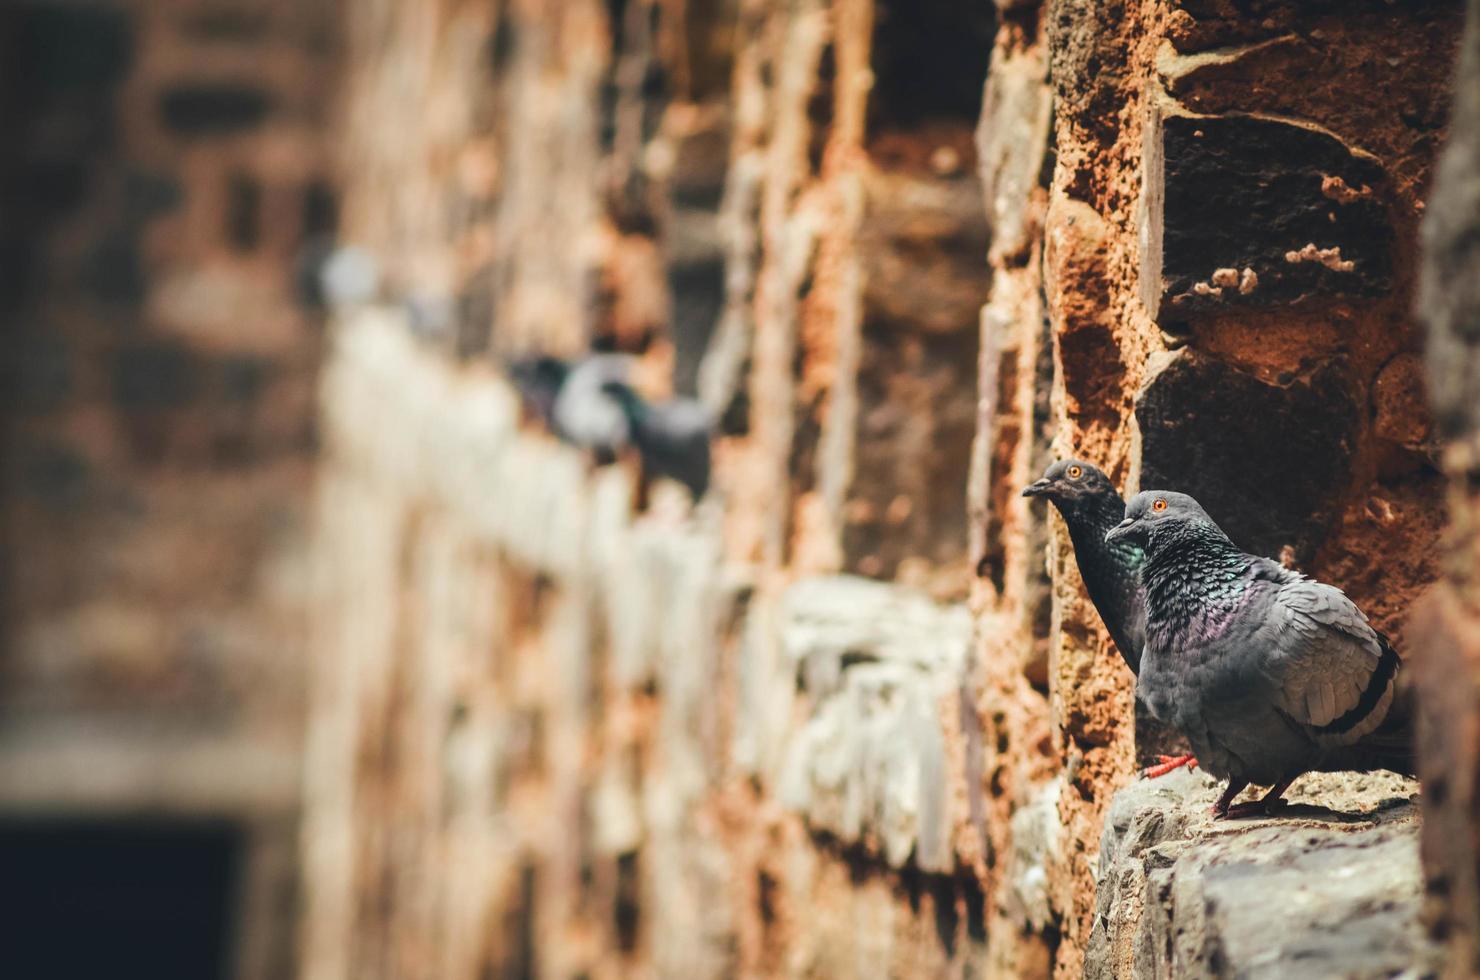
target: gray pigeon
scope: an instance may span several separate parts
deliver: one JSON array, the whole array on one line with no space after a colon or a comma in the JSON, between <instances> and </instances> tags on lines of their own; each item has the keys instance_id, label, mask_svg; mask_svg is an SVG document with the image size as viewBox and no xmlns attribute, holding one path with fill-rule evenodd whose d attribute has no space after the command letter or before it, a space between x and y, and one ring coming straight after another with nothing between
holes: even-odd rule
<instances>
[{"instance_id":1,"label":"gray pigeon","mask_svg":"<svg viewBox=\"0 0 1480 980\"><path fill-rule=\"evenodd\" d=\"M713 419L708 409L695 399L679 397L655 404L642 399L630 386L620 382L608 382L602 389L625 410L631 429L632 439L640 452L644 468L648 473L673 479L685 485L697 502L707 490L710 478Z\"/></svg>"},{"instance_id":2,"label":"gray pigeon","mask_svg":"<svg viewBox=\"0 0 1480 980\"><path fill-rule=\"evenodd\" d=\"M1133 674L1139 671L1141 652L1145 639L1145 611L1139 571L1145 555L1140 547L1128 541L1108 543L1104 536L1124 518L1125 504L1118 491L1102 471L1084 460L1071 458L1050 464L1043 477L1022 491L1024 497L1044 497L1053 503L1065 521L1086 590L1121 655ZM1158 763L1145 769L1143 774L1152 778L1163 776L1182 766L1197 765L1193 754L1157 755Z\"/></svg>"},{"instance_id":3,"label":"gray pigeon","mask_svg":"<svg viewBox=\"0 0 1480 980\"><path fill-rule=\"evenodd\" d=\"M1086 461L1068 458L1049 465L1043 477L1021 491L1024 497L1044 497L1054 504L1065 521L1088 594L1109 631L1120 654L1133 673L1138 671L1144 636L1145 607L1140 592L1139 567L1143 559L1142 548L1130 542L1107 543L1104 536L1124 519L1125 503L1104 472Z\"/></svg>"},{"instance_id":4,"label":"gray pigeon","mask_svg":"<svg viewBox=\"0 0 1480 980\"><path fill-rule=\"evenodd\" d=\"M1306 772L1387 769L1413 774L1411 718L1395 684L1401 662L1390 644L1339 589L1312 580L1277 563L1242 552L1190 496L1155 489L1139 493L1129 503L1124 521L1107 535L1107 541L1137 544L1147 553L1141 571L1146 603L1146 643L1143 650L1137 691L1153 715L1186 735L1202 767L1229 784L1212 811L1217 816L1268 812L1296 777ZM1229 809L1233 800L1250 783L1272 787L1260 801Z\"/></svg>"},{"instance_id":5,"label":"gray pigeon","mask_svg":"<svg viewBox=\"0 0 1480 980\"><path fill-rule=\"evenodd\" d=\"M623 407L603 387L610 382L628 383L633 373L637 358L623 354L593 354L571 365L558 390L551 409L551 429L558 437L573 445L590 450L600 462L611 462L631 440L631 427Z\"/></svg>"},{"instance_id":6,"label":"gray pigeon","mask_svg":"<svg viewBox=\"0 0 1480 980\"><path fill-rule=\"evenodd\" d=\"M316 285L323 302L332 309L354 308L373 302L380 292L382 282L379 264L372 252L360 246L345 245L334 249L327 255L319 268Z\"/></svg>"}]
</instances>

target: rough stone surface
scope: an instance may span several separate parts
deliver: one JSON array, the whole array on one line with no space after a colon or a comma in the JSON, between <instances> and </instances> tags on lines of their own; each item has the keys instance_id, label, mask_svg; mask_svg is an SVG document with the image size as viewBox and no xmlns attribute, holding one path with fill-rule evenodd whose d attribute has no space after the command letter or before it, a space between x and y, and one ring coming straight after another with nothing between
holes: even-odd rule
<instances>
[{"instance_id":1,"label":"rough stone surface","mask_svg":"<svg viewBox=\"0 0 1480 980\"><path fill-rule=\"evenodd\" d=\"M1056 454L1090 457L1127 490L1156 482L1194 491L1243 542L1341 586L1395 638L1424 694L1427 920L1455 976L1474 975L1480 915L1476 869L1476 497L1474 92L1463 85L1448 164L1428 191L1449 115L1457 0L725 0L373 0L25 0L0 10L7 116L0 300L15 326L3 351L5 656L0 661L0 811L223 815L247 828L240 976L288 976L295 809L303 795L301 974L310 980L457 977L767 977L1421 974L1435 962L1416 930L1412 789L1364 780L1306 781L1278 821L1208 826L1200 776L1124 788L1164 736L1132 707L1132 681L1086 597L1060 520L1018 494ZM720 416L712 491L695 507L677 487L635 479L631 459L600 467L538 429L501 377L506 354L594 347L638 354L644 393L695 392ZM328 333L294 295L336 237L385 271L377 293L343 309ZM1412 314L1427 213L1429 355ZM1409 613L1441 572L1445 581L1409 632ZM306 671L309 746L298 758Z\"/></svg>"},{"instance_id":2,"label":"rough stone surface","mask_svg":"<svg viewBox=\"0 0 1480 980\"><path fill-rule=\"evenodd\" d=\"M874 839L891 867L902 867L910 858L923 872L948 873L954 870L944 739L937 716L939 702L958 686L971 632L965 608L945 608L879 583L841 577L800 581L782 596L778 625L781 646L810 702L810 717L791 743L777 788L782 802L806 815L809 824L851 845Z\"/></svg>"},{"instance_id":3,"label":"rough stone surface","mask_svg":"<svg viewBox=\"0 0 1480 980\"><path fill-rule=\"evenodd\" d=\"M1242 542L1343 587L1388 633L1400 636L1415 602L1439 575L1437 541L1445 510L1421 404L1398 410L1408 424L1385 414L1402 400L1404 365L1420 343L1413 306L1419 222L1450 92L1443 75L1424 67L1452 55L1457 34L1456 4L1096 3L1062 0L1042 9L1054 94L1053 172L1045 215L1042 271L1019 291L1041 284L1054 360L1043 457L1072 451L1100 464L1129 491L1156 483L1203 496ZM1062 978L1080 974L1095 888L1083 855L1093 848L1109 796L1131 769L1129 684L1082 596L1062 529L1050 515L1049 698L1054 765L1029 784L1063 773L1073 791L1060 794L1062 838L1047 870L1054 921L1052 968ZM1134 749L1143 763L1162 735L1138 719ZM1318 239L1334 230L1351 237L1340 258ZM1016 783L1007 795L1022 800L1032 791ZM1005 36L1016 47L1030 31Z\"/></svg>"},{"instance_id":4,"label":"rough stone surface","mask_svg":"<svg viewBox=\"0 0 1480 980\"><path fill-rule=\"evenodd\" d=\"M1355 153L1336 137L1313 126L1247 116L1193 116L1155 106L1146 138L1143 285L1152 316L1175 318L1191 312L1233 306L1263 307L1296 303L1307 298L1380 295L1392 287L1391 240L1382 168L1368 155Z\"/></svg>"},{"instance_id":5,"label":"rough stone surface","mask_svg":"<svg viewBox=\"0 0 1480 980\"><path fill-rule=\"evenodd\" d=\"M955 763L939 710L959 686L971 632L967 612L897 586L846 577L804 578L776 596L753 594L744 569L722 559L716 510L689 513L682 493L660 494L647 513L634 514L629 476L612 469L590 474L576 452L520 429L515 394L490 371L454 370L414 345L397 313L367 309L341 328L325 381L325 430L335 478L321 490L319 558L335 588L320 613L326 655L316 679L310 774L308 967L315 976L379 973L424 943L438 946L452 975L516 961L523 954L505 938L480 941L453 920L394 920L402 936L390 950L343 918L356 902L447 901L469 916L496 907L536 916L551 970L592 969L609 949L641 948L667 973L715 976L756 968L774 949L740 947L752 900L798 910L843 894L826 868L834 847L874 874L930 875L933 911L936 936L950 923L944 954L918 939L907 922L887 929L902 958L980 956L969 940L971 889L957 878ZM380 835L394 831L415 844L400 875L371 879ZM747 777L773 789L776 812L757 802L731 815ZM544 869L535 896L510 905L503 898L529 865ZM392 759L449 777L410 790ZM354 765L361 741L374 731L386 755ZM882 880L870 914L896 915ZM379 602L388 586L418 596L415 604ZM468 657L486 648L494 663L488 680ZM440 846L443 826L460 827L456 851ZM769 856L750 850L771 837L787 845ZM585 855L586 873L564 863L573 845ZM764 893L752 896L746 876L754 862ZM478 819L486 806L504 815L493 825ZM819 940L808 956L841 955ZM624 927L624 901L641 917ZM733 676L735 697L718 683Z\"/></svg>"},{"instance_id":6,"label":"rough stone surface","mask_svg":"<svg viewBox=\"0 0 1480 980\"><path fill-rule=\"evenodd\" d=\"M1154 479L1202 493L1242 540L1342 586L1394 636L1433 577L1444 507L1412 316L1416 231L1449 90L1433 67L1449 53L1453 5L1054 0L964 7L949 0L744 0L732 6L633 0L625 4L392 3L354 6L350 140L366 163L351 175L347 223L394 268L391 296L456 295L456 336L409 335L401 311L372 307L343 318L321 388L325 446L317 552L334 596L318 609L305 973L320 978L435 975L1078 976L1106 956L1095 926L1097 849L1112 798L1163 738L1134 713L1131 680L1085 595L1060 521L1018 495L1053 456L1073 452L1099 462L1127 491ZM536 431L479 349L572 351L589 342L639 353L657 388L692 389L723 418L712 491L699 505L584 459ZM1271 831L1293 879L1319 878L1302 913L1310 960L1349 973L1322 924L1358 921L1345 892L1323 888L1357 835L1412 895L1412 818L1302 821L1316 848ZM1184 847L1188 964L1258 973L1260 913L1236 890L1254 856L1222 852L1222 828ZM1366 921L1382 962L1422 968L1429 948L1411 940L1411 903L1375 905ZM1128 922L1111 945L1132 967L1142 933L1176 951L1171 912ZM65 485L87 481L60 456L38 468ZM1199 798L1166 807L1195 834Z\"/></svg>"},{"instance_id":7,"label":"rough stone surface","mask_svg":"<svg viewBox=\"0 0 1480 980\"><path fill-rule=\"evenodd\" d=\"M1475 477L1480 470L1480 416L1475 409L1480 380L1476 327L1480 322L1480 128L1480 2L1470 0L1458 73L1450 141L1437 168L1433 196L1424 227L1425 247L1420 307L1428 332L1427 366L1436 419L1449 443L1442 458L1449 485L1450 526L1444 541L1444 579L1426 604L1413 630L1417 684L1421 695L1420 767L1426 790L1423 853L1428 882L1430 927L1448 949L1447 977L1469 976L1480 970L1480 782L1480 610L1476 592L1480 562L1480 498Z\"/></svg>"},{"instance_id":8,"label":"rough stone surface","mask_svg":"<svg viewBox=\"0 0 1480 980\"><path fill-rule=\"evenodd\" d=\"M1279 977L1367 978L1432 975L1441 953L1422 926L1423 882L1416 857L1419 831L1416 783L1387 773L1304 776L1289 794L1289 804L1270 818L1214 821L1208 813L1221 788L1204 773L1183 770L1157 780L1140 780L1118 793L1107 812L1099 856L1097 905L1085 966L1086 978Z\"/></svg>"},{"instance_id":9,"label":"rough stone surface","mask_svg":"<svg viewBox=\"0 0 1480 980\"><path fill-rule=\"evenodd\" d=\"M0 105L7 121L0 173L3 336L0 381L0 822L7 828L59 820L80 855L100 841L110 851L205 820L240 842L234 864L226 971L244 980L293 974L307 611L314 600L307 541L321 316L300 301L298 260L333 229L336 192L332 122L338 61L336 4L325 0L56 2L24 0L0 8ZM168 884L131 895L120 915L171 922ZM228 8L241 12L253 29L228 36L199 30L201 21ZM55 908L96 908L65 896L60 875ZM79 921L75 931L101 936L109 925Z\"/></svg>"},{"instance_id":10,"label":"rough stone surface","mask_svg":"<svg viewBox=\"0 0 1480 980\"><path fill-rule=\"evenodd\" d=\"M1182 349L1161 360L1135 405L1142 434L1141 487L1174 489L1194 495L1241 546L1258 554L1279 555L1286 546L1305 561L1315 552L1338 515L1333 513L1334 501L1351 479L1352 456L1361 425L1360 408L1350 392L1351 383L1341 365L1329 363L1314 369L1309 376L1270 383L1219 361ZM1251 417L1268 422L1257 428L1247 424Z\"/></svg>"}]
</instances>

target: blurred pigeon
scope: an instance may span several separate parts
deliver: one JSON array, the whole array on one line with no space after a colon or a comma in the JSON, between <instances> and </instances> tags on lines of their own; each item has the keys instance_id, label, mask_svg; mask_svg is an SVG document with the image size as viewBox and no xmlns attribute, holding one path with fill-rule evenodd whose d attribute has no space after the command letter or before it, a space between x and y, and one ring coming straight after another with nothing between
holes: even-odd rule
<instances>
[{"instance_id":1,"label":"blurred pigeon","mask_svg":"<svg viewBox=\"0 0 1480 980\"><path fill-rule=\"evenodd\" d=\"M592 354L572 364L560 385L551 408L551 429L561 439L573 445L592 451L600 462L612 462L622 448L629 444L631 437L628 415L614 397L602 388L610 382L626 383L633 375L637 358L624 354Z\"/></svg>"},{"instance_id":2,"label":"blurred pigeon","mask_svg":"<svg viewBox=\"0 0 1480 980\"><path fill-rule=\"evenodd\" d=\"M294 288L298 301L310 309L321 310L327 305L323 289L323 272L336 247L333 235L316 235L307 239L298 247L293 262Z\"/></svg>"},{"instance_id":3,"label":"blurred pigeon","mask_svg":"<svg viewBox=\"0 0 1480 980\"><path fill-rule=\"evenodd\" d=\"M322 301L332 309L352 308L372 302L379 296L381 280L379 265L372 253L363 247L348 245L333 249L324 260L318 271L318 294Z\"/></svg>"},{"instance_id":4,"label":"blurred pigeon","mask_svg":"<svg viewBox=\"0 0 1480 980\"><path fill-rule=\"evenodd\" d=\"M1125 503L1107 476L1098 468L1083 460L1070 458L1050 464L1043 477L1021 491L1024 497L1044 497L1053 503L1065 521L1086 590L1121 655L1133 674L1138 672L1145 635L1145 613L1139 570L1144 554L1139 546L1127 541L1107 543L1104 536L1124 519ZM1197 761L1192 754L1158 756L1158 764L1145 769L1145 776L1155 778Z\"/></svg>"},{"instance_id":5,"label":"blurred pigeon","mask_svg":"<svg viewBox=\"0 0 1480 980\"><path fill-rule=\"evenodd\" d=\"M407 323L413 335L429 340L440 340L448 336L454 326L455 310L453 300L444 294L421 290L407 292L401 299L401 305L407 317Z\"/></svg>"},{"instance_id":6,"label":"blurred pigeon","mask_svg":"<svg viewBox=\"0 0 1480 980\"><path fill-rule=\"evenodd\" d=\"M671 478L685 485L696 501L704 495L709 485L711 462L710 442L713 429L713 419L709 411L695 399L680 397L659 403L650 403L641 398L628 384L609 381L602 389L621 405L631 426L632 439L641 455L645 471L653 475Z\"/></svg>"},{"instance_id":7,"label":"blurred pigeon","mask_svg":"<svg viewBox=\"0 0 1480 980\"><path fill-rule=\"evenodd\" d=\"M1201 766L1229 783L1213 810L1215 816L1268 812L1298 775L1311 771L1363 771L1382 768L1413 774L1411 719L1396 684L1401 661L1389 643L1340 590L1310 579L1271 560L1242 553L1190 496L1156 489L1137 494L1128 505L1125 520L1107 535L1107 541L1137 544L1146 552L1141 571L1146 604L1146 643L1143 649L1138 692L1154 716L1187 735ZM1232 801L1250 782L1272 787L1261 800L1230 809Z\"/></svg>"}]
</instances>

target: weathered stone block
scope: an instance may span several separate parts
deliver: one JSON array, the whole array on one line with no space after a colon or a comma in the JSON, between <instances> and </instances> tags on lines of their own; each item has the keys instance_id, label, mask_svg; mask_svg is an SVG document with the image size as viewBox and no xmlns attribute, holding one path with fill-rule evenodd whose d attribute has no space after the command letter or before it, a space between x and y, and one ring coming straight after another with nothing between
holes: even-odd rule
<instances>
[{"instance_id":1,"label":"weathered stone block","mask_svg":"<svg viewBox=\"0 0 1480 980\"><path fill-rule=\"evenodd\" d=\"M991 247L994 254L1017 256L1029 245L1031 193L1040 180L1052 113L1052 96L1047 79L1047 62L1039 48L995 59L992 63L983 98L983 122L977 133L979 169L991 230Z\"/></svg>"},{"instance_id":2,"label":"weathered stone block","mask_svg":"<svg viewBox=\"0 0 1480 980\"><path fill-rule=\"evenodd\" d=\"M1447 939L1451 977L1480 972L1480 843L1475 827L1476 813L1480 811L1480 738L1480 641L1468 608L1457 599L1455 587L1445 582L1417 610L1408 638L1414 651L1412 674L1420 708L1418 716L1419 765L1426 792L1422 853L1428 877L1428 923L1435 935Z\"/></svg>"},{"instance_id":3,"label":"weathered stone block","mask_svg":"<svg viewBox=\"0 0 1480 980\"><path fill-rule=\"evenodd\" d=\"M1440 429L1450 441L1444 459L1450 482L1449 505L1452 524L1445 543L1447 578L1414 616L1413 665L1419 699L1418 756L1426 793L1423 850L1429 881L1431 926L1446 942L1450 959L1446 977L1474 976L1480 971L1480 782L1480 631L1477 627L1476 572L1480 565L1480 499L1476 492L1480 460L1480 262L1480 0L1469 0L1449 143L1439 163L1424 228L1425 248L1419 304L1428 332L1427 377Z\"/></svg>"},{"instance_id":4,"label":"weathered stone block","mask_svg":"<svg viewBox=\"0 0 1480 980\"><path fill-rule=\"evenodd\" d=\"M910 329L931 334L956 333L975 328L986 288L979 270L990 237L986 221L980 210L980 189L973 180L924 179L911 174L871 172L865 184L866 214L858 239L864 270L863 299L867 317L899 329Z\"/></svg>"},{"instance_id":5,"label":"weathered stone block","mask_svg":"<svg viewBox=\"0 0 1480 980\"><path fill-rule=\"evenodd\" d=\"M1099 859L1097 904L1084 975L1092 980L1146 980L1187 976L1269 978L1315 975L1348 978L1426 975L1438 962L1438 947L1425 937L1420 921L1423 888L1418 858L1419 813L1411 799L1417 784L1391 773L1306 775L1293 786L1290 805L1273 818L1214 822L1208 811L1220 788L1204 773L1184 770L1157 780L1138 780L1116 795L1106 818Z\"/></svg>"},{"instance_id":6,"label":"weathered stone block","mask_svg":"<svg viewBox=\"0 0 1480 980\"><path fill-rule=\"evenodd\" d=\"M1336 515L1334 508L1351 477L1351 461L1363 414L1339 364L1333 362L1285 383L1271 383L1186 348L1153 367L1151 379L1138 398L1135 410L1142 434L1141 487L1177 490L1195 496L1238 544L1255 553L1277 556L1286 545L1293 546L1297 557L1310 557Z\"/></svg>"},{"instance_id":7,"label":"weathered stone block","mask_svg":"<svg viewBox=\"0 0 1480 980\"><path fill-rule=\"evenodd\" d=\"M1380 295L1391 289L1393 236L1383 195L1385 172L1373 158L1311 124L1252 116L1196 116L1166 101L1154 106L1144 141L1141 227L1143 300L1153 315L1165 319L1224 309L1281 307L1312 298L1367 297Z\"/></svg>"},{"instance_id":8,"label":"weathered stone block","mask_svg":"<svg viewBox=\"0 0 1480 980\"><path fill-rule=\"evenodd\" d=\"M1424 233L1426 254L1420 287L1423 315L1428 327L1428 380L1440 429L1444 435L1473 442L1480 431L1480 358L1475 353L1480 341L1480 241L1476 217L1480 212L1480 48L1480 9L1471 1L1453 124L1453 134L1437 167L1434 195L1426 214Z\"/></svg>"},{"instance_id":9,"label":"weathered stone block","mask_svg":"<svg viewBox=\"0 0 1480 980\"><path fill-rule=\"evenodd\" d=\"M810 717L788 743L778 792L784 804L805 814L810 824L849 843L875 842L890 866L901 867L912 858L921 871L946 872L954 867L945 747L936 706L958 686L971 631L965 608L937 605L910 591L860 579L841 576L800 581L784 595L777 627L782 649L811 701Z\"/></svg>"}]
</instances>

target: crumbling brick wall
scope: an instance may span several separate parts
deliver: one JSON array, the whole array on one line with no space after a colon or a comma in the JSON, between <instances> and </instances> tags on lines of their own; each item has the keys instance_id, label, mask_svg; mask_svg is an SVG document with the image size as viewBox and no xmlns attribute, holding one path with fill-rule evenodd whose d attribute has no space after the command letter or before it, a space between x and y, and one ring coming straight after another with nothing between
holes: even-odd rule
<instances>
[{"instance_id":1,"label":"crumbling brick wall","mask_svg":"<svg viewBox=\"0 0 1480 980\"><path fill-rule=\"evenodd\" d=\"M1240 541L1341 585L1391 632L1432 578L1444 508L1411 308L1423 196L1444 123L1457 14L1454 4L1222 4L1189 0L960 4L841 0L499 5L462 1L351 11L350 145L368 164L350 172L347 236L391 258L390 304L343 315L322 392L326 436L317 548L331 591L319 610L306 852L310 885L305 972L312 977L622 974L698 975L1079 974L1091 935L1101 826L1112 796L1166 735L1136 722L1130 679L1083 594L1061 524L1017 495L1051 457L1073 450L1101 463L1122 486L1168 484L1197 494ZM631 472L597 468L524 420L498 368L499 355L536 348L566 354L594 345L639 352L717 410L717 491L695 508L663 485L639 509ZM426 295L451 315L423 318Z\"/></svg>"},{"instance_id":2,"label":"crumbling brick wall","mask_svg":"<svg viewBox=\"0 0 1480 980\"><path fill-rule=\"evenodd\" d=\"M0 81L7 118L0 187L3 440L3 658L0 662L0 812L100 821L138 817L222 820L245 838L237 976L283 976L293 957L295 858L303 706L301 661L306 587L307 494L312 468L319 317L299 296L299 260L334 229L337 201L329 146L338 23L332 2L24 2L0 9Z\"/></svg>"},{"instance_id":3,"label":"crumbling brick wall","mask_svg":"<svg viewBox=\"0 0 1480 980\"><path fill-rule=\"evenodd\" d=\"M1128 485L1175 487L1196 495L1238 542L1338 584L1387 632L1400 634L1410 605L1436 576L1435 545L1445 512L1419 362L1421 335L1412 316L1419 218L1448 103L1449 79L1433 65L1450 63L1460 20L1454 4L1261 5L1257 11L1191 1L1167 3L1051 3L1042 8L1054 87L1056 163L1044 229L1045 290L1054 339L1057 445L1078 447ZM1084 756L1060 805L1068 880L1058 891L1063 940L1055 969L1074 974L1087 927L1093 872L1072 854L1093 852L1104 803L1127 771L1127 679L1072 582L1067 542L1059 536L1051 563L1058 601L1052 695L1065 757Z\"/></svg>"}]
</instances>

